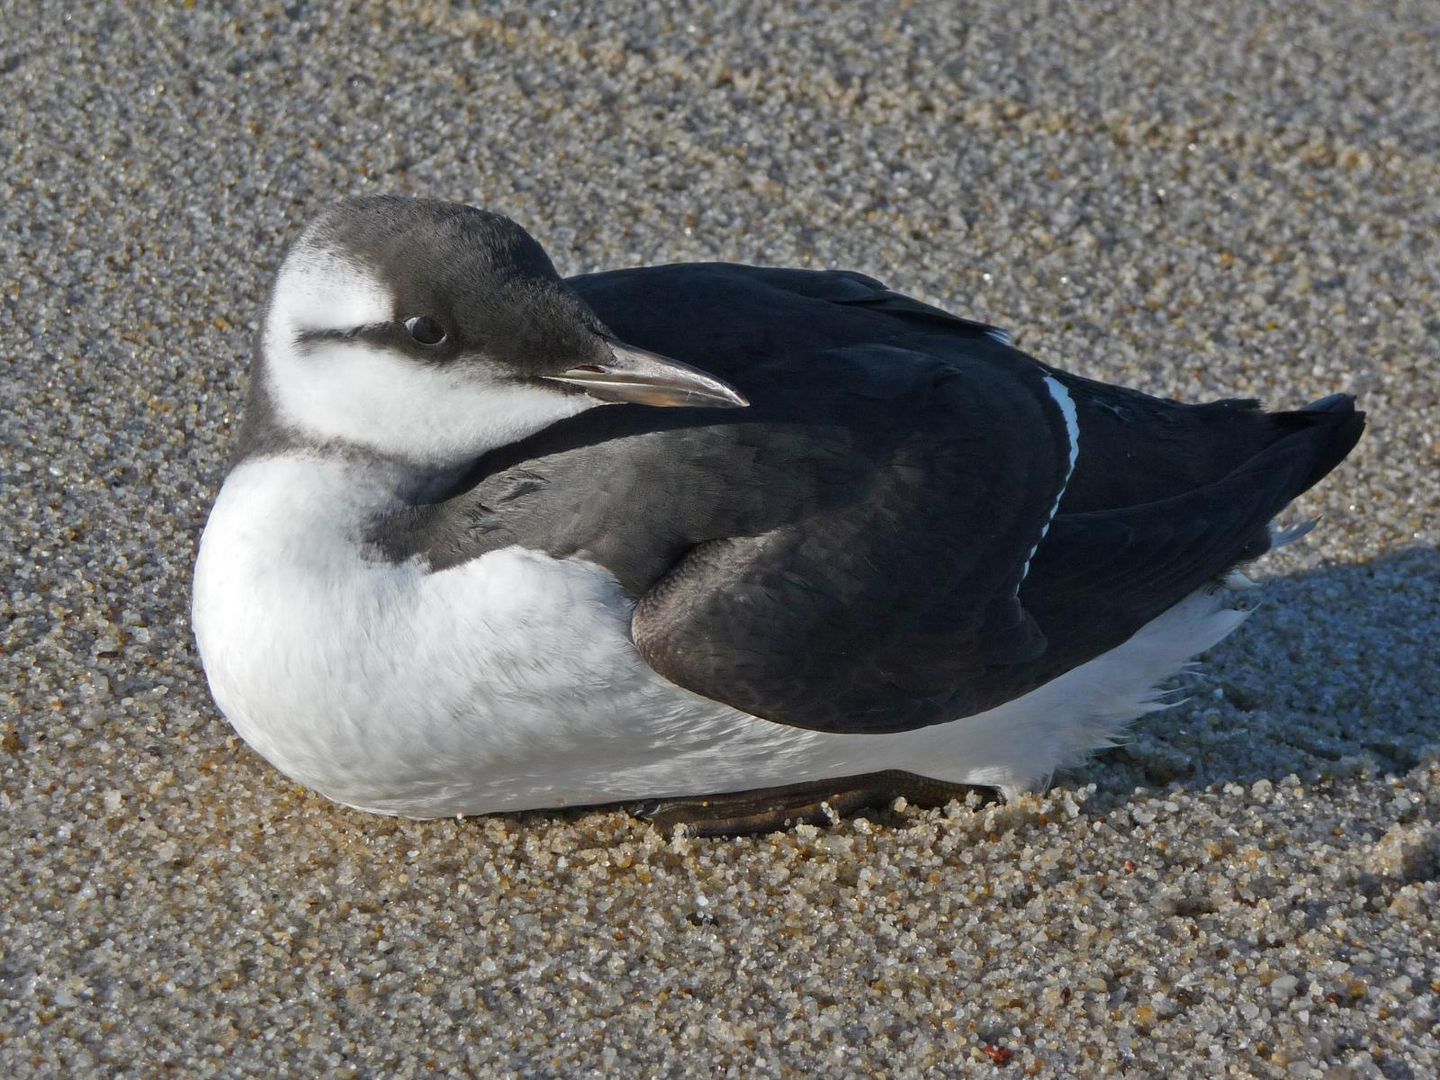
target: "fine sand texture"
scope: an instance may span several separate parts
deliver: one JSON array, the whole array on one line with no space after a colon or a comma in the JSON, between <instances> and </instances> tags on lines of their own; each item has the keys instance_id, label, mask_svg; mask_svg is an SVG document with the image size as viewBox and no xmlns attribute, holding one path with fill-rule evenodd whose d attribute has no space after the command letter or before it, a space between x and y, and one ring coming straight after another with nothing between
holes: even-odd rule
<instances>
[{"instance_id":1,"label":"fine sand texture","mask_svg":"<svg viewBox=\"0 0 1440 1080\"><path fill-rule=\"evenodd\" d=\"M1440 1074L1440 283L1440 9L1432 0L1378 4L885 4L608 3L480 9L437 3L160 4L12 0L0 19L0 582L0 1076L1004 1077L1432 1077ZM1127 743L1061 775L1045 797L882 810L824 829L724 841L665 836L619 812L540 813L424 823L363 816L296 788L237 740L210 701L188 627L190 564L236 430L257 321L284 243L328 199L382 190L464 200L515 216L567 271L703 258L863 271L936 304L1010 328L1026 352L1082 374L1184 399L1254 396L1280 408L1344 390L1360 394L1372 427L1353 457L1285 518L1324 517L1311 537L1253 568L1265 585L1249 622L1182 682L1188 701L1136 724Z\"/></svg>"}]
</instances>

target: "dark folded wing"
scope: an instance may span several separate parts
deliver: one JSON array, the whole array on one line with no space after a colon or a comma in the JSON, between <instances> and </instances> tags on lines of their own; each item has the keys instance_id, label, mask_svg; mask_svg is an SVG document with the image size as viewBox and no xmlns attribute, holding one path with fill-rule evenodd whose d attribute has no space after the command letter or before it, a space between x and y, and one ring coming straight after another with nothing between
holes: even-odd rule
<instances>
[{"instance_id":1,"label":"dark folded wing","mask_svg":"<svg viewBox=\"0 0 1440 1080\"><path fill-rule=\"evenodd\" d=\"M945 368L892 414L892 443L856 498L836 501L759 534L717 537L692 548L639 599L632 624L636 645L651 666L677 684L750 713L787 724L830 731L871 732L902 730L952 718L969 676L986 666L1027 662L1046 650L1043 636L1016 599L1027 557L1038 542L1061 491L1068 463L1068 444L1061 414L1038 375L1028 381L983 365Z\"/></svg>"}]
</instances>

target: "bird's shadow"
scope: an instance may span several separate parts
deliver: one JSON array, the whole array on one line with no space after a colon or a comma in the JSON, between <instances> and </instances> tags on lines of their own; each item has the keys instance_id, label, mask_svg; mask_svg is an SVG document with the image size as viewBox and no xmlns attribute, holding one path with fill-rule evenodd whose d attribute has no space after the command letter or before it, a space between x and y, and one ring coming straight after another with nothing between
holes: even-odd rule
<instances>
[{"instance_id":1,"label":"bird's shadow","mask_svg":"<svg viewBox=\"0 0 1440 1080\"><path fill-rule=\"evenodd\" d=\"M1201 788L1215 784L1279 780L1292 773L1307 779L1359 772L1405 772L1440 745L1440 550L1415 546L1367 563L1332 566L1264 579L1253 614L1237 632L1202 657L1199 672L1183 681L1189 701L1137 720L1121 744L1056 777L1060 785L1096 784L1091 806L1103 807L1128 801L1138 788Z\"/></svg>"}]
</instances>

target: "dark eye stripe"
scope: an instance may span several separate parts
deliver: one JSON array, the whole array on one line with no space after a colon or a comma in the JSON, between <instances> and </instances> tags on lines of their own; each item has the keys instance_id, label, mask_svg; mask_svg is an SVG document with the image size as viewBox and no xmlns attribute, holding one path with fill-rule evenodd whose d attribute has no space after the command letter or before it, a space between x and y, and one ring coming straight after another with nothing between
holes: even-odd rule
<instances>
[{"instance_id":1,"label":"dark eye stripe","mask_svg":"<svg viewBox=\"0 0 1440 1080\"><path fill-rule=\"evenodd\" d=\"M301 331L298 335L298 340L303 343L309 343L323 341L348 341L371 338L383 333L388 329L389 324L370 324L348 328L337 328Z\"/></svg>"},{"instance_id":2,"label":"dark eye stripe","mask_svg":"<svg viewBox=\"0 0 1440 1080\"><path fill-rule=\"evenodd\" d=\"M394 343L397 332L402 331L415 343L428 347L441 344L449 338L440 322L427 316L409 318L398 324L393 322L360 325L355 327L302 330L297 335L297 341L303 345L325 342L369 341L377 344Z\"/></svg>"}]
</instances>

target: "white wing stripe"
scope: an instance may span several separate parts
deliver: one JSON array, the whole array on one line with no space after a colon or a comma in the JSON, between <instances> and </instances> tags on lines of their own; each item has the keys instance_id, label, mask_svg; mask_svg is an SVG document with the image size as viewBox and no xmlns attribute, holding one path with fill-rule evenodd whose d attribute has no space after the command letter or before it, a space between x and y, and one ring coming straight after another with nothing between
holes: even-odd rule
<instances>
[{"instance_id":1,"label":"white wing stripe","mask_svg":"<svg viewBox=\"0 0 1440 1080\"><path fill-rule=\"evenodd\" d=\"M1027 556L1022 571L1021 584L1028 575L1030 564L1057 511L1077 462L1080 448L1078 417L1073 401L1062 383L1051 376L1045 376L1044 381L1050 395L1060 410L1066 426L1069 448L1069 457L1067 471L1038 539Z\"/></svg>"}]
</instances>

